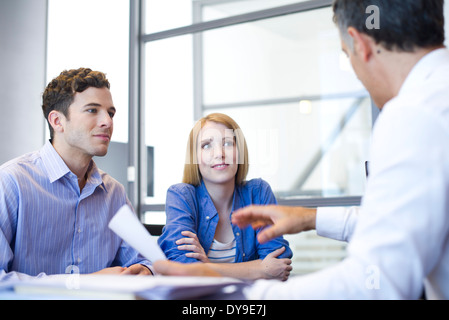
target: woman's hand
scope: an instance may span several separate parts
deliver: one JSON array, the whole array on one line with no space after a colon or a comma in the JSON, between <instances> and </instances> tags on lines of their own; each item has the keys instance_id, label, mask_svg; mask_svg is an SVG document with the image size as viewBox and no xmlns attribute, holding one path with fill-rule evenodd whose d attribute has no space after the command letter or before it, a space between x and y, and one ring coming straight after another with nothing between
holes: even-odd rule
<instances>
[{"instance_id":1,"label":"woman's hand","mask_svg":"<svg viewBox=\"0 0 449 320\"><path fill-rule=\"evenodd\" d=\"M219 272L215 271L205 264L199 263L195 263L189 264L166 260L157 260L153 265L157 273L164 275L171 276L192 276L201 277L199 276L208 277L220 277L222 276Z\"/></svg>"},{"instance_id":2,"label":"woman's hand","mask_svg":"<svg viewBox=\"0 0 449 320\"><path fill-rule=\"evenodd\" d=\"M200 261L205 263L209 262L207 255L204 250L199 241L197 235L189 231L182 231L181 234L187 238L182 238L176 241L179 250L192 251L185 254L188 257L195 258Z\"/></svg>"},{"instance_id":3,"label":"woman's hand","mask_svg":"<svg viewBox=\"0 0 449 320\"><path fill-rule=\"evenodd\" d=\"M291 259L286 258L280 259L276 258L280 255L285 251L285 246L272 252L265 257L260 265L261 270L263 278L268 279L276 279L286 281L288 278L292 269L291 263L292 263Z\"/></svg>"}]
</instances>

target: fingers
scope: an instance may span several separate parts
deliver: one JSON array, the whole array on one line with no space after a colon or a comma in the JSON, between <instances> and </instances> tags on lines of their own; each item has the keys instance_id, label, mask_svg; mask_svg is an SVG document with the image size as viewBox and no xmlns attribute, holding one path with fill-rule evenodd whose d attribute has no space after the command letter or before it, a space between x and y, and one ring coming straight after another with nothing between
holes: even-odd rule
<instances>
[{"instance_id":1,"label":"fingers","mask_svg":"<svg viewBox=\"0 0 449 320\"><path fill-rule=\"evenodd\" d=\"M281 280L284 281L286 281L288 278L290 274L290 273L293 269L293 267L291 265L292 262L291 259L284 259L286 264L287 265L285 269L284 276Z\"/></svg>"},{"instance_id":2,"label":"fingers","mask_svg":"<svg viewBox=\"0 0 449 320\"><path fill-rule=\"evenodd\" d=\"M188 238L182 238L176 241L177 246L177 250L190 251L185 254L186 257L194 258L202 262L209 262L208 258L195 233L188 231L183 231L180 233Z\"/></svg>"},{"instance_id":3,"label":"fingers","mask_svg":"<svg viewBox=\"0 0 449 320\"><path fill-rule=\"evenodd\" d=\"M286 250L285 246L275 250L266 256L263 261L261 265L263 269L265 279L276 279L284 281L288 279L292 270L292 260L288 258L277 258Z\"/></svg>"},{"instance_id":4,"label":"fingers","mask_svg":"<svg viewBox=\"0 0 449 320\"><path fill-rule=\"evenodd\" d=\"M182 231L181 234L190 238L197 239L198 241L197 235L195 233L188 231Z\"/></svg>"},{"instance_id":5,"label":"fingers","mask_svg":"<svg viewBox=\"0 0 449 320\"><path fill-rule=\"evenodd\" d=\"M268 227L265 229L261 230L258 234L257 238L260 244L261 243L262 244L267 242L284 234L282 230L279 226L275 225Z\"/></svg>"},{"instance_id":6,"label":"fingers","mask_svg":"<svg viewBox=\"0 0 449 320\"><path fill-rule=\"evenodd\" d=\"M274 258L278 257L280 255L285 251L285 247L284 246L280 248L275 250L269 254L268 253L267 257Z\"/></svg>"},{"instance_id":7,"label":"fingers","mask_svg":"<svg viewBox=\"0 0 449 320\"><path fill-rule=\"evenodd\" d=\"M194 245L182 245L177 247L179 251L180 250L187 251L191 251L199 253L202 251L198 246Z\"/></svg>"},{"instance_id":8,"label":"fingers","mask_svg":"<svg viewBox=\"0 0 449 320\"><path fill-rule=\"evenodd\" d=\"M258 241L262 243L282 235L287 234L292 234L315 229L316 227L316 216L317 212L316 208L309 208L273 205L261 206L254 206L249 206L234 212L232 218L232 222L240 227L245 227L249 225L261 227L262 226L269 226L258 234Z\"/></svg>"},{"instance_id":9,"label":"fingers","mask_svg":"<svg viewBox=\"0 0 449 320\"><path fill-rule=\"evenodd\" d=\"M178 250L192 251L197 252L201 252L202 248L197 237L197 235L189 231L182 231L181 234L185 236L187 236L187 238L182 238L178 240L175 242L178 246Z\"/></svg>"},{"instance_id":10,"label":"fingers","mask_svg":"<svg viewBox=\"0 0 449 320\"><path fill-rule=\"evenodd\" d=\"M123 275L127 275L125 274L132 275L150 275L151 273L149 269L142 265L138 264L135 264L123 269L125 270L123 270L121 273Z\"/></svg>"},{"instance_id":11,"label":"fingers","mask_svg":"<svg viewBox=\"0 0 449 320\"><path fill-rule=\"evenodd\" d=\"M124 267L117 266L115 267L109 267L98 271L93 273L94 274L115 274L119 275L120 274L128 268Z\"/></svg>"},{"instance_id":12,"label":"fingers","mask_svg":"<svg viewBox=\"0 0 449 320\"><path fill-rule=\"evenodd\" d=\"M266 256L265 259L272 259L276 258L282 254L286 250L285 246L275 250ZM286 269L290 268L289 271L291 270L291 266L292 260L288 258L281 258L283 259L278 259L276 260L281 261L288 266L290 266Z\"/></svg>"},{"instance_id":13,"label":"fingers","mask_svg":"<svg viewBox=\"0 0 449 320\"><path fill-rule=\"evenodd\" d=\"M237 225L240 227L244 227L255 224L259 227L271 224L274 222L272 217L273 211L273 206L263 206L253 205L238 210L233 213L232 218L232 223Z\"/></svg>"},{"instance_id":14,"label":"fingers","mask_svg":"<svg viewBox=\"0 0 449 320\"><path fill-rule=\"evenodd\" d=\"M205 263L209 262L208 257L201 253L191 252L189 252L184 255L187 257L194 258L200 261Z\"/></svg>"}]
</instances>

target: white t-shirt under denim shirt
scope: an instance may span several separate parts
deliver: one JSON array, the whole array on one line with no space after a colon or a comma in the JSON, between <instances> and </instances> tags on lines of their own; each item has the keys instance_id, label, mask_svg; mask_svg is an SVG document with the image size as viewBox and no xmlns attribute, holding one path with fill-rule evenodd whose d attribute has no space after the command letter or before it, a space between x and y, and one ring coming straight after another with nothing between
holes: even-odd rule
<instances>
[{"instance_id":1,"label":"white t-shirt under denim shirt","mask_svg":"<svg viewBox=\"0 0 449 320\"><path fill-rule=\"evenodd\" d=\"M225 243L219 242L218 240L214 239L207 255L210 262L215 263L234 263L236 254L236 241L234 237L231 242Z\"/></svg>"}]
</instances>

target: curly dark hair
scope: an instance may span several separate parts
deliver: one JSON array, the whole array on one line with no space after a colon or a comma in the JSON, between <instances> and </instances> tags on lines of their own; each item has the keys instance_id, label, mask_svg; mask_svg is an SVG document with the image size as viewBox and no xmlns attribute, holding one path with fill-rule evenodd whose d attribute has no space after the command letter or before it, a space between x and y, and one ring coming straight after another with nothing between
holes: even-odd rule
<instances>
[{"instance_id":1,"label":"curly dark hair","mask_svg":"<svg viewBox=\"0 0 449 320\"><path fill-rule=\"evenodd\" d=\"M75 94L85 91L88 87L103 88L110 88L110 84L104 73L97 71L93 71L88 68L81 68L77 69L66 70L62 72L47 85L42 97L42 108L45 119L48 121L48 116L51 111L56 110L62 112L67 119L69 119L69 106L73 103ZM51 139L53 139L54 135L53 129L49 122L49 126Z\"/></svg>"}]
</instances>

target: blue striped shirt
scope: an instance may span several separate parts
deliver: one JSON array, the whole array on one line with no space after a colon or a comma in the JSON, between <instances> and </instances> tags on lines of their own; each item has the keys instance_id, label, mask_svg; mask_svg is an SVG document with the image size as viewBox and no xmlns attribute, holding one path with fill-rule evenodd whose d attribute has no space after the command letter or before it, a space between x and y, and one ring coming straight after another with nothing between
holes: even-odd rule
<instances>
[{"instance_id":1,"label":"blue striped shirt","mask_svg":"<svg viewBox=\"0 0 449 320\"><path fill-rule=\"evenodd\" d=\"M51 144L48 142L38 151L30 153L8 162L0 167L0 280L28 275L37 276L75 272L89 273L113 266L128 266L139 262L149 267L149 263L108 228L109 221L120 207L129 202L123 186L111 177L97 168L92 160L87 183L80 193L77 176L73 174Z\"/></svg>"}]
</instances>

